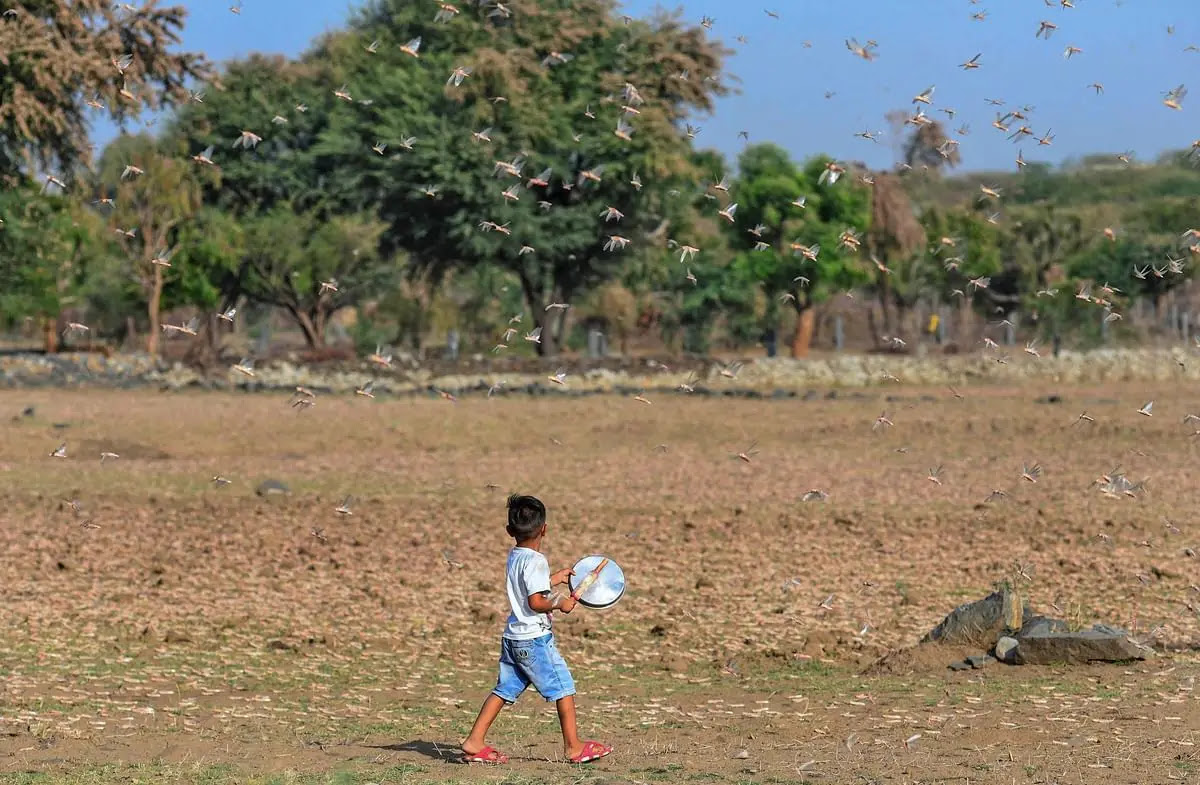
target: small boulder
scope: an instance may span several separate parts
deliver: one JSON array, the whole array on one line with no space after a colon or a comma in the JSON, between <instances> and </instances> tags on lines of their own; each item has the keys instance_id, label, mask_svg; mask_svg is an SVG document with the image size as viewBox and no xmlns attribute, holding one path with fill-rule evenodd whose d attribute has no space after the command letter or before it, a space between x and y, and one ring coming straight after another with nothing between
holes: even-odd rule
<instances>
[{"instance_id":1,"label":"small boulder","mask_svg":"<svg viewBox=\"0 0 1200 785\"><path fill-rule=\"evenodd\" d=\"M971 669L971 665L964 661L952 662L948 667L952 670L955 671L965 671Z\"/></svg>"},{"instance_id":2,"label":"small boulder","mask_svg":"<svg viewBox=\"0 0 1200 785\"><path fill-rule=\"evenodd\" d=\"M982 669L987 665L996 661L994 658L986 654L968 656L964 661L973 669Z\"/></svg>"},{"instance_id":3,"label":"small boulder","mask_svg":"<svg viewBox=\"0 0 1200 785\"><path fill-rule=\"evenodd\" d=\"M1152 650L1132 640L1124 630L1106 625L1098 624L1090 629L1075 632L1065 631L1040 631L1028 635L1018 634L1014 662L1020 665L1029 664L1040 665L1060 663L1073 664L1085 664L1091 662L1116 662L1145 659L1153 654Z\"/></svg>"},{"instance_id":4,"label":"small boulder","mask_svg":"<svg viewBox=\"0 0 1200 785\"><path fill-rule=\"evenodd\" d=\"M1015 653L1018 646L1018 641L1013 637L1003 636L998 639L994 649L994 654L996 659L1007 664L1015 664Z\"/></svg>"},{"instance_id":5,"label":"small boulder","mask_svg":"<svg viewBox=\"0 0 1200 785\"><path fill-rule=\"evenodd\" d=\"M287 495L290 491L287 485L280 481L272 479L267 479L258 485L255 492L258 496L262 497L276 495Z\"/></svg>"}]
</instances>

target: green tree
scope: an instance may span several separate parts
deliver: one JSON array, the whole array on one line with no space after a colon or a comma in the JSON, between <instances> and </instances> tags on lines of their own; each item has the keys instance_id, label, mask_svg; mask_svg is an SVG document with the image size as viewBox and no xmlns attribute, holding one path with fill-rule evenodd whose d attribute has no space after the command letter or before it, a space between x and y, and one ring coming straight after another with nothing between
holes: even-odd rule
<instances>
[{"instance_id":1,"label":"green tree","mask_svg":"<svg viewBox=\"0 0 1200 785\"><path fill-rule=\"evenodd\" d=\"M760 282L769 298L789 300L797 315L797 328L792 344L792 356L802 357L808 354L814 325L813 307L836 293L851 289L867 280L855 248L841 242L844 232L857 239L866 230L869 219L869 198L866 189L846 175L832 185L818 182L831 160L823 156L813 157L798 169L783 149L771 144L749 146L739 158L739 174L729 198L739 204L729 229L731 246L739 252L734 264L742 274ZM813 260L805 256L805 251L820 247ZM801 198L805 199L803 208L794 203Z\"/></svg>"},{"instance_id":2,"label":"green tree","mask_svg":"<svg viewBox=\"0 0 1200 785\"><path fill-rule=\"evenodd\" d=\"M218 316L236 306L242 296L247 266L244 262L244 234L241 221L231 214L211 206L201 208L192 219L179 228L173 268L176 274L168 294L168 307L185 304L199 309L207 315L201 322L199 334L184 359L195 365L209 365L217 359L223 320Z\"/></svg>"},{"instance_id":3,"label":"green tree","mask_svg":"<svg viewBox=\"0 0 1200 785\"><path fill-rule=\"evenodd\" d=\"M252 300L283 309L297 323L310 347L324 346L327 320L339 308L359 304L406 269L395 250L380 248L381 233L373 215L376 193L354 193L334 180L354 180L352 168L341 171L317 167L312 148L342 102L332 94L338 87L325 62L316 57L295 61L279 56L252 55L229 63L217 80L219 87L178 113L165 137L180 156L193 155L213 147L212 158L219 175L206 181L202 200L210 207L204 222L190 234L203 244L186 254L185 261L206 271L191 282L192 297L228 309L243 293Z\"/></svg>"},{"instance_id":4,"label":"green tree","mask_svg":"<svg viewBox=\"0 0 1200 785\"><path fill-rule=\"evenodd\" d=\"M1188 280L1190 276L1169 270L1168 261L1175 251L1174 245L1143 238L1122 237L1113 242L1100 242L1077 254L1068 264L1068 272L1074 284L1091 284L1095 296L1106 296L1100 289L1105 286L1119 290L1120 299L1149 299L1159 314L1162 297Z\"/></svg>"},{"instance_id":5,"label":"green tree","mask_svg":"<svg viewBox=\"0 0 1200 785\"><path fill-rule=\"evenodd\" d=\"M693 191L690 201L681 197L673 206L670 215L672 230L666 249L655 249L639 255L635 269L638 279L652 287L645 293L662 304L660 323L664 338L670 345L678 338L684 351L697 354L708 352L714 340L724 338L724 344L734 347L752 343L759 338L767 313L760 283L746 267L738 264L724 220L713 214L715 208L708 191ZM712 171L712 182L720 181L720 168ZM665 298L653 298L656 292L664 292Z\"/></svg>"},{"instance_id":6,"label":"green tree","mask_svg":"<svg viewBox=\"0 0 1200 785\"><path fill-rule=\"evenodd\" d=\"M760 302L762 289L758 281L752 278L746 266L731 263L709 255L693 265L690 271L696 281L681 290L676 309L685 351L702 355L709 351L714 328L721 325L728 334L732 344L738 346L756 342L762 330L762 322L767 310Z\"/></svg>"},{"instance_id":7,"label":"green tree","mask_svg":"<svg viewBox=\"0 0 1200 785\"><path fill-rule=\"evenodd\" d=\"M316 168L310 150L340 102L333 94L336 85L326 63L290 60L282 56L254 54L243 60L229 61L199 102L191 102L176 113L161 141L177 157L188 157L213 147L212 159L220 177L206 180L203 194L205 204L215 206L234 216L247 216L285 203L302 212L327 208L334 178L352 179L352 172ZM369 204L376 194L364 192L356 196L354 210ZM247 131L261 140L242 136Z\"/></svg>"},{"instance_id":8,"label":"green tree","mask_svg":"<svg viewBox=\"0 0 1200 785\"><path fill-rule=\"evenodd\" d=\"M325 345L325 330L330 316L341 308L359 303L369 293L384 291L393 281L400 266L379 259L379 242L384 226L372 216L321 215L315 212L297 212L284 202L264 213L244 219L242 257L245 269L241 271L240 288L253 300L283 309L300 327L309 346L315 348Z\"/></svg>"},{"instance_id":9,"label":"green tree","mask_svg":"<svg viewBox=\"0 0 1200 785\"><path fill-rule=\"evenodd\" d=\"M331 91L344 84L352 101L340 101L312 153L311 170L328 174L329 187L348 210L376 203L389 228L384 242L408 252L414 270L441 270L488 261L516 274L535 325L542 328L540 352L555 354L564 327L550 303L568 301L619 274L627 245L656 241L665 230L666 200L696 178L685 122L694 112L712 110L714 97L727 91L720 79L724 47L707 39L703 30L667 16L625 24L612 0L585 0L567 5L555 0L518 0L505 6L512 14L497 13L497 7L467 8L447 25L436 21L426 8L398 0L378 0L355 15L347 31L325 37L307 58L331 65L324 87ZM418 59L399 48L417 36L422 41Z\"/></svg>"},{"instance_id":10,"label":"green tree","mask_svg":"<svg viewBox=\"0 0 1200 785\"><path fill-rule=\"evenodd\" d=\"M186 98L185 80L204 75L206 67L201 56L177 50L186 11L182 6L160 7L156 0L133 4L117 4L107 0L14 0L4 4L6 10L0 22L0 182L11 184L21 176L30 177L36 168L60 173L59 177L68 183L78 166L89 159L89 127L93 112L104 114L122 123L143 111ZM132 56L127 64L120 58Z\"/></svg>"},{"instance_id":11,"label":"green tree","mask_svg":"<svg viewBox=\"0 0 1200 785\"><path fill-rule=\"evenodd\" d=\"M191 218L200 207L200 186L195 165L186 160L165 155L151 137L144 135L121 135L106 148L100 160L96 179L101 201L101 208L107 210L110 224L131 259L134 277L143 286L148 320L146 351L155 356L159 349L160 318L164 290L168 277L175 278L171 245L181 224Z\"/></svg>"},{"instance_id":12,"label":"green tree","mask_svg":"<svg viewBox=\"0 0 1200 785\"><path fill-rule=\"evenodd\" d=\"M930 263L922 269L930 288L958 304L958 331L960 335L970 334L976 310L988 317L995 306L985 293L989 290L970 283L986 278L990 290L992 278L1000 274L1004 266L1003 246L1005 239L1001 226L988 221L985 216L969 208L940 209L931 207L922 214L921 221L925 228L927 247L931 252Z\"/></svg>"},{"instance_id":13,"label":"green tree","mask_svg":"<svg viewBox=\"0 0 1200 785\"><path fill-rule=\"evenodd\" d=\"M6 283L0 289L0 310L9 318L34 318L40 323L45 351L53 352L58 349L60 334L57 324L63 308L77 303L79 288L91 269L102 266L113 250L103 226L96 216L65 197L42 193L32 185L12 190L0 191L0 279Z\"/></svg>"},{"instance_id":14,"label":"green tree","mask_svg":"<svg viewBox=\"0 0 1200 785\"><path fill-rule=\"evenodd\" d=\"M1032 300L1038 291L1045 288L1049 277L1059 277L1063 271L1060 266L1090 243L1082 218L1077 211L1057 209L1051 206L1010 209L1003 239L1001 268L992 278L990 287L981 291L985 302L1008 311Z\"/></svg>"}]
</instances>

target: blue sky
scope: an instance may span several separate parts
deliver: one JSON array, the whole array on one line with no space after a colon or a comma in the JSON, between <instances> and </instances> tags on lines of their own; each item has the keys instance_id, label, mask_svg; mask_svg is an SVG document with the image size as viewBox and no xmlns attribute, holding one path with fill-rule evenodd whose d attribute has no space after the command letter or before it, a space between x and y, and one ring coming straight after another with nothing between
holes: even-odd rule
<instances>
[{"instance_id":1,"label":"blue sky","mask_svg":"<svg viewBox=\"0 0 1200 785\"><path fill-rule=\"evenodd\" d=\"M1189 44L1200 48L1200 21L1195 20L1194 0L1075 0L1075 8L1048 7L1040 0L767 0L770 6L721 0L691 0L678 4L687 19L715 18L712 32L737 51L728 68L741 79L741 94L725 98L712 117L697 118L699 146L717 148L732 158L745 143L737 134L747 130L751 141L775 141L799 157L819 152L884 168L895 160L894 138L884 115L892 109L912 109L911 97L936 84L930 116L945 119L939 107L958 111L949 128L970 124L969 133L958 138L964 169L1009 169L1019 149L1026 160L1057 162L1088 153L1134 151L1138 159L1151 160L1164 150L1188 147L1200 134L1200 92L1177 112L1162 106L1163 95L1200 68L1200 51L1184 51ZM257 51L296 54L318 33L338 26L354 4L343 0L244 0L240 16L229 13L230 0L182 0L190 13L183 44L219 61ZM1050 147L1027 138L1016 146L990 125L998 108L987 104L988 98L1003 99L1006 107L1034 106L1028 122L1038 136L1053 131ZM847 37L878 41L877 59L870 63L852 55L843 44ZM658 5L651 0L627 0L625 7L632 16L646 15ZM1034 37L1042 19L1059 25L1048 40ZM96 141L102 145L116 132L109 125L96 127ZM979 52L981 67L968 72L957 66ZM860 131L883 132L879 144L853 136ZM1063 54L1069 44L1084 50L1068 59ZM1088 84L1102 82L1105 94L1097 96ZM781 14L778 21L767 16L764 7ZM984 22L971 19L979 11L987 11Z\"/></svg>"}]
</instances>

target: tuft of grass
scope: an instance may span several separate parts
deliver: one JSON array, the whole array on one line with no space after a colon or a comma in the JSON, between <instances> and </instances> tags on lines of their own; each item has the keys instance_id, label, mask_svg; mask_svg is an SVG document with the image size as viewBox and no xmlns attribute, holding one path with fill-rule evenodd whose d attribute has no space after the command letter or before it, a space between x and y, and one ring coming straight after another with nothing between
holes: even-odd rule
<instances>
[{"instance_id":1,"label":"tuft of grass","mask_svg":"<svg viewBox=\"0 0 1200 785\"><path fill-rule=\"evenodd\" d=\"M1094 617L1092 613L1084 607L1083 603L1079 602L1065 604L1064 612L1064 620L1067 624L1070 631L1077 632L1086 629L1091 626L1090 619Z\"/></svg>"}]
</instances>

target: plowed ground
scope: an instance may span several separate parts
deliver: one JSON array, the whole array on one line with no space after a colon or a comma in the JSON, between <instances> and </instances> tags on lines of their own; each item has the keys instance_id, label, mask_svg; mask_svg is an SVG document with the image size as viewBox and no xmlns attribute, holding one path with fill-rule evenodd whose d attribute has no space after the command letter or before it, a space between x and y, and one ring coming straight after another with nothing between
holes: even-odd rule
<instances>
[{"instance_id":1,"label":"plowed ground","mask_svg":"<svg viewBox=\"0 0 1200 785\"><path fill-rule=\"evenodd\" d=\"M811 782L1134 783L1199 780L1200 707L1194 690L1200 643L1200 563L1184 549L1199 548L1197 448L1186 391L1166 387L1089 390L1008 389L922 390L895 388L803 401L755 401L659 395L648 405L623 397L374 400L325 396L302 412L277 395L25 391L0 393L0 586L0 768L5 782L263 782L756 783ZM581 730L616 747L616 754L581 771L563 764L554 710L531 692L501 716L488 740L514 759L504 768L464 767L451 756L492 684L504 617L504 497L510 490L537 494L551 510L546 553L555 569L598 551L622 565L630 588L616 608L556 617L556 635L578 682ZM1104 621L1125 626L1160 652L1145 662L1079 667L1007 667L952 674L945 665L971 651L920 651L871 667L884 653L911 645L954 606L984 595L1003 579L1021 584L1037 608L1081 624ZM1107 499L1088 483L1119 464L1132 479L1150 478L1144 495ZM267 477L284 481L291 495L262 499L253 489ZM1045 467L1037 483L1021 480L1022 463ZM810 488L829 493L825 501L799 501ZM944 467L940 486L926 478L936 464ZM334 511L350 494L352 515ZM872 428L882 411L894 425ZM66 440L67 458L48 455ZM1153 417L1136 413L1154 398Z\"/></svg>"}]
</instances>

